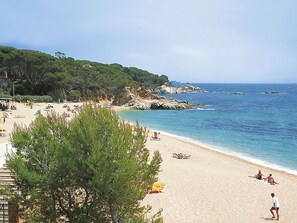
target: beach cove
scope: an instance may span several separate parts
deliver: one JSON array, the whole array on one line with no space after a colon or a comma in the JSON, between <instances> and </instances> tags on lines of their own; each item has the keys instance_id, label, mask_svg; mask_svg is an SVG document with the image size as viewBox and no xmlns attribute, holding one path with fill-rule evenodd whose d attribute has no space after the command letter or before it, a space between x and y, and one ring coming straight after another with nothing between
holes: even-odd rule
<instances>
[{"instance_id":1,"label":"beach cove","mask_svg":"<svg viewBox=\"0 0 297 223\"><path fill-rule=\"evenodd\" d=\"M258 164L281 170L297 175L297 92L297 85L291 84L196 84L209 92L200 94L172 94L167 96L188 101L192 104L201 104L188 110L158 110L136 111L125 111L119 113L120 117L134 124L136 120L142 125L148 128L170 133L188 141L194 142L204 146L210 148L245 159ZM265 92L283 92L278 94L266 94Z\"/></svg>"},{"instance_id":2,"label":"beach cove","mask_svg":"<svg viewBox=\"0 0 297 223\"><path fill-rule=\"evenodd\" d=\"M278 198L281 206L280 213L280 222L297 222L295 214L297 195L296 191L297 177L291 174L258 165L233 156L218 152L165 133L160 131L160 135L161 140L156 141L152 140L147 141L147 148L152 151L159 150L163 160L159 177L159 182L163 182L167 184L164 193L154 194L149 194L142 203L152 205L153 209L153 213L162 208L163 210L162 215L165 222L259 222L267 222L271 221L271 215L269 212L271 205L271 200L270 193L274 192ZM36 116L34 115L39 109L45 116L47 104L39 104L33 105L32 109L24 104L17 104L17 110L12 111L12 118L6 118L5 123L1 122L1 127L6 129L8 132L12 130L14 123L26 125L30 124ZM260 168L266 177L270 172L279 184L273 186L254 179L247 176L256 174ZM180 153L180 152L191 155L191 159L177 159L172 157L172 153ZM62 115L65 110L62 104L52 104L54 111ZM8 142L8 135L0 137L2 143ZM78 103L70 104L71 110ZM153 134L154 130L150 130L149 137ZM116 110L122 110L127 108L116 108Z\"/></svg>"},{"instance_id":3,"label":"beach cove","mask_svg":"<svg viewBox=\"0 0 297 223\"><path fill-rule=\"evenodd\" d=\"M272 204L270 194L274 192L281 202L281 222L297 222L297 217L294 216L295 203L297 191L297 176L296 125L297 121L296 104L296 85L292 84L196 84L209 92L205 94L171 94L170 97L189 101L193 104L200 103L205 106L199 106L189 110L171 111L129 111L119 112L120 116L129 122L133 123L137 120L141 125L161 133L161 141L149 141L147 145L153 150L159 149L163 158L162 170L159 181L167 184L166 192L159 197L155 195L147 197L147 201L155 207L164 209L163 214L165 222L265 222L273 220L269 211ZM270 173L279 184L273 186L249 177L255 175L260 169L266 178ZM172 157L173 153L183 153L191 155L191 159L179 160ZM279 92L273 95L269 92Z\"/></svg>"}]
</instances>

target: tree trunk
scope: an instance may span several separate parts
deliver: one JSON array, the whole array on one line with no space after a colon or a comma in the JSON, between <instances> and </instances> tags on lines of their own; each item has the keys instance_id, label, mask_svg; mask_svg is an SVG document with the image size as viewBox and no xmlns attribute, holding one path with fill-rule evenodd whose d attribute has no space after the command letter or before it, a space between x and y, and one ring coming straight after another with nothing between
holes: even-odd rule
<instances>
[{"instance_id":1,"label":"tree trunk","mask_svg":"<svg viewBox=\"0 0 297 223\"><path fill-rule=\"evenodd\" d=\"M111 202L109 202L110 214L111 214L112 222L113 223L119 223L119 221L117 219L113 209L112 206Z\"/></svg>"}]
</instances>

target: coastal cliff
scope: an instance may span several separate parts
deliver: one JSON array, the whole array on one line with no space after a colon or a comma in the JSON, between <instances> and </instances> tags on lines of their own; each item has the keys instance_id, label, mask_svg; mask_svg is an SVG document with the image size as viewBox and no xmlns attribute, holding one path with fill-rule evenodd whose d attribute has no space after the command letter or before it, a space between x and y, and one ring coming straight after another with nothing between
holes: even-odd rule
<instances>
[{"instance_id":1,"label":"coastal cliff","mask_svg":"<svg viewBox=\"0 0 297 223\"><path fill-rule=\"evenodd\" d=\"M128 87L124 89L126 89L125 96L121 97L115 97L113 101L114 105L131 107L132 109L145 110L151 109L156 110L174 110L189 109L193 107L186 101L169 98L165 97L161 97L157 95L152 93L152 91L148 90L139 89L135 90L132 90L132 89Z\"/></svg>"}]
</instances>

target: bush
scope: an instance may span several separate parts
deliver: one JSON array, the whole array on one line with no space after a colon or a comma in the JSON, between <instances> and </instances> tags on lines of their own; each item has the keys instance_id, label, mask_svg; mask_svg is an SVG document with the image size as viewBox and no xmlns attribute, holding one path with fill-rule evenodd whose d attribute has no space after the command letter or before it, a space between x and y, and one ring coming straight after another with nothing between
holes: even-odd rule
<instances>
[{"instance_id":1,"label":"bush","mask_svg":"<svg viewBox=\"0 0 297 223\"><path fill-rule=\"evenodd\" d=\"M80 99L81 95L79 91L77 90L72 90L71 92L70 90L67 100L71 101L75 101L79 99Z\"/></svg>"},{"instance_id":2,"label":"bush","mask_svg":"<svg viewBox=\"0 0 297 223\"><path fill-rule=\"evenodd\" d=\"M77 116L68 122L62 117L54 113L49 118L40 116L28 127L16 126L11 136L12 145L16 148L16 152L8 155L7 167L16 175L16 182L20 193L15 195L15 201L20 204L20 215L25 222L58 222L59 218L65 217L68 222L76 223L107 222L159 223L163 221L160 212L151 217L146 217L152 207L142 206L141 202L146 196L148 191L147 186L157 181L157 175L160 169L161 161L160 153L156 150L153 156L145 146L147 131L138 125L132 126L119 119L115 112L89 104L85 104Z\"/></svg>"},{"instance_id":3,"label":"bush","mask_svg":"<svg viewBox=\"0 0 297 223\"><path fill-rule=\"evenodd\" d=\"M11 99L12 97L10 95L6 94L0 94L0 98L4 98Z\"/></svg>"},{"instance_id":4,"label":"bush","mask_svg":"<svg viewBox=\"0 0 297 223\"><path fill-rule=\"evenodd\" d=\"M40 96L24 95L16 95L14 99L14 100L22 102L28 101L27 100L35 102L53 102L53 100L51 96L46 95Z\"/></svg>"}]
</instances>

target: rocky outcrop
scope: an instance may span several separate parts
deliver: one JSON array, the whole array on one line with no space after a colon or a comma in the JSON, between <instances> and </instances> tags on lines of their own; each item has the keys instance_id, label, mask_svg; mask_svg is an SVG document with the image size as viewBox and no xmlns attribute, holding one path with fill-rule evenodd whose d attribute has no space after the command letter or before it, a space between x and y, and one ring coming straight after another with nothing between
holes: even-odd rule
<instances>
[{"instance_id":1,"label":"rocky outcrop","mask_svg":"<svg viewBox=\"0 0 297 223\"><path fill-rule=\"evenodd\" d=\"M264 92L264 94L287 94L285 92L271 91L268 91Z\"/></svg>"},{"instance_id":2,"label":"rocky outcrop","mask_svg":"<svg viewBox=\"0 0 297 223\"><path fill-rule=\"evenodd\" d=\"M135 102L147 100L159 100L160 98L159 96L154 94L149 90L144 90L140 88L136 90L131 89L130 87L126 87L125 90L125 92L122 92L122 95L118 95L118 96L114 98L113 103L114 105L121 106L125 105L129 106L133 106Z\"/></svg>"},{"instance_id":3,"label":"rocky outcrop","mask_svg":"<svg viewBox=\"0 0 297 223\"><path fill-rule=\"evenodd\" d=\"M123 105L128 106L134 109L142 110L146 110L150 109L157 110L157 109L161 110L163 109L172 110L189 109L193 107L186 101L169 98L157 96L150 91L140 89L136 90L133 90L129 88L126 88L126 93L124 97L115 98L113 102L114 105Z\"/></svg>"},{"instance_id":4,"label":"rocky outcrop","mask_svg":"<svg viewBox=\"0 0 297 223\"><path fill-rule=\"evenodd\" d=\"M233 92L234 95L244 95L244 93L242 92Z\"/></svg>"},{"instance_id":5,"label":"rocky outcrop","mask_svg":"<svg viewBox=\"0 0 297 223\"><path fill-rule=\"evenodd\" d=\"M126 95L121 97L115 97L112 103L114 105L121 106L127 104L132 100L133 100L133 97L129 94L130 95Z\"/></svg>"},{"instance_id":6,"label":"rocky outcrop","mask_svg":"<svg viewBox=\"0 0 297 223\"><path fill-rule=\"evenodd\" d=\"M199 87L194 86L187 84L182 86L176 87L171 86L163 85L154 89L153 93L158 94L181 94L198 93L206 93L208 92L204 90Z\"/></svg>"},{"instance_id":7,"label":"rocky outcrop","mask_svg":"<svg viewBox=\"0 0 297 223\"><path fill-rule=\"evenodd\" d=\"M176 110L189 109L193 107L188 103L189 102L173 99L172 99L166 98L168 99L150 100L152 101L144 100L140 102L137 102L132 105L132 108L136 109L145 110L149 109L156 110Z\"/></svg>"}]
</instances>

